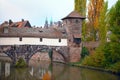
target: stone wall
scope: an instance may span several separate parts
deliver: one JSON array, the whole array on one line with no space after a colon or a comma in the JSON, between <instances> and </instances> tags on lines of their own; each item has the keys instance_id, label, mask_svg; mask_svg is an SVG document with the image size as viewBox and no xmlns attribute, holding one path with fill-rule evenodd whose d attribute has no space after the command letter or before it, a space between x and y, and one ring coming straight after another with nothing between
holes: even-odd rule
<instances>
[{"instance_id":1,"label":"stone wall","mask_svg":"<svg viewBox=\"0 0 120 80\"><path fill-rule=\"evenodd\" d=\"M99 41L91 41L89 42L84 42L82 43L83 45L84 46L88 49L90 54L93 54L95 50L99 45Z\"/></svg>"},{"instance_id":2,"label":"stone wall","mask_svg":"<svg viewBox=\"0 0 120 80\"><path fill-rule=\"evenodd\" d=\"M81 57L80 55L81 53L81 49L83 48L79 47L77 48L75 47L71 47L69 48L69 52L70 60L68 61L73 62L79 62Z\"/></svg>"}]
</instances>

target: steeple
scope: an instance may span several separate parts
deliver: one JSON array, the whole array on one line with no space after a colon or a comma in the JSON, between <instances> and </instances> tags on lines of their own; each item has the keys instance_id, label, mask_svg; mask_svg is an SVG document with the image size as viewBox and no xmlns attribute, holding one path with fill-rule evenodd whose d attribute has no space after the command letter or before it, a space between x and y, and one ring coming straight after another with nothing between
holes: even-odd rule
<instances>
[{"instance_id":1,"label":"steeple","mask_svg":"<svg viewBox=\"0 0 120 80\"><path fill-rule=\"evenodd\" d=\"M45 25L44 23L44 28L48 28L48 21L46 16Z\"/></svg>"},{"instance_id":2,"label":"steeple","mask_svg":"<svg viewBox=\"0 0 120 80\"><path fill-rule=\"evenodd\" d=\"M53 26L52 16L50 22L50 27Z\"/></svg>"}]
</instances>

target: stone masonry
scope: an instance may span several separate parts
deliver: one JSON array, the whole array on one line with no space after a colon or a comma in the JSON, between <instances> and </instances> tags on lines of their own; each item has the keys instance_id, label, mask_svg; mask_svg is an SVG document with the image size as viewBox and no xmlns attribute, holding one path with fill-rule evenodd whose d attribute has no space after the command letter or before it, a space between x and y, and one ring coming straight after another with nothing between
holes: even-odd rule
<instances>
[{"instance_id":1,"label":"stone masonry","mask_svg":"<svg viewBox=\"0 0 120 80\"><path fill-rule=\"evenodd\" d=\"M54 61L62 62L67 62L68 60L68 52L66 51L68 51L67 47L63 46L59 47L55 46L51 46L39 45L10 45L6 46L0 46L0 53L4 53L10 57L12 60L14 64L21 56L24 60L25 58L26 63L27 61L28 63L32 56L33 56L38 53L40 53L44 54L45 52L45 55L49 55L49 50L52 49L53 50L53 54L54 58L53 56L54 60L53 58ZM55 55L58 55L62 57L59 57L59 61L57 59Z\"/></svg>"}]
</instances>

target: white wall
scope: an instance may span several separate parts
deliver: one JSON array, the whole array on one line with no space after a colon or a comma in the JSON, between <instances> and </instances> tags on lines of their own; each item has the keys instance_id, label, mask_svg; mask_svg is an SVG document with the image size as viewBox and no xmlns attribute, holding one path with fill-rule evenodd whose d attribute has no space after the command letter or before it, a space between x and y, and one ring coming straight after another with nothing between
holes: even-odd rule
<instances>
[{"instance_id":1,"label":"white wall","mask_svg":"<svg viewBox=\"0 0 120 80\"><path fill-rule=\"evenodd\" d=\"M22 41L19 41L19 37L0 37L0 45L44 45L57 46L67 46L67 39L61 39L61 42L59 42L59 39L46 38L42 38L42 42L40 42L40 38L24 37L22 37Z\"/></svg>"}]
</instances>

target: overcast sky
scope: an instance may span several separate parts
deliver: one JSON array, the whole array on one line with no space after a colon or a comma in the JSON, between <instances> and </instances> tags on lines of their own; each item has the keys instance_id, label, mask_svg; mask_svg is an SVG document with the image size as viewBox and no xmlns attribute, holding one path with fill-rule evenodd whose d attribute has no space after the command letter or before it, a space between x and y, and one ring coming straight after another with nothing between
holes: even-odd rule
<instances>
[{"instance_id":1,"label":"overcast sky","mask_svg":"<svg viewBox=\"0 0 120 80\"><path fill-rule=\"evenodd\" d=\"M29 20L32 25L41 26L43 25L46 19L47 18L50 22L50 20L54 21L58 21L62 18L69 14L70 12L74 10L74 0L0 0L0 24L5 21L11 19L14 21L20 21L22 19ZM108 0L109 4L109 8L110 7L118 0Z\"/></svg>"}]
</instances>

